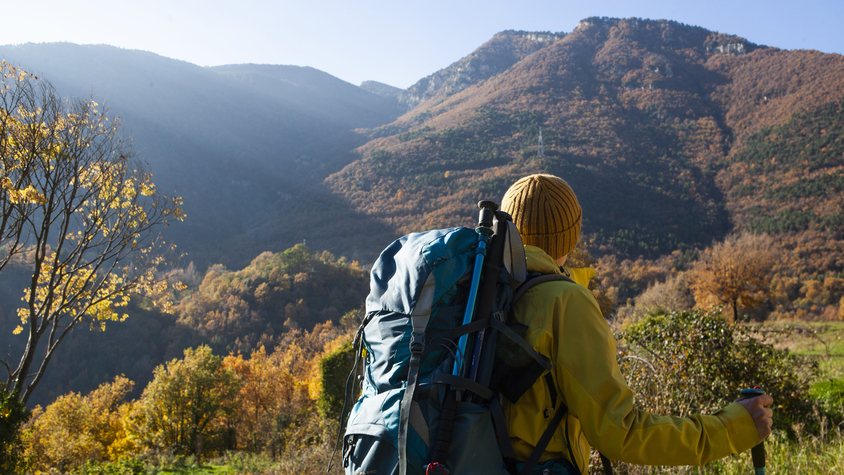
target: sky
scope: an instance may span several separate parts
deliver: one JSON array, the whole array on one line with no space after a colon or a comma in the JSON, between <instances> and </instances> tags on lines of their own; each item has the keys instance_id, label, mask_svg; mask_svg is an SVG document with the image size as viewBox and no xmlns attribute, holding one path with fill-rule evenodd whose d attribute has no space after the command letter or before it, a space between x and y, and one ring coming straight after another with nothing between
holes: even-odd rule
<instances>
[{"instance_id":1,"label":"sky","mask_svg":"<svg viewBox=\"0 0 844 475\"><path fill-rule=\"evenodd\" d=\"M212 0L2 0L3 25L0 29L0 45L67 41L80 44L106 44L128 49L138 49L204 66L241 63L283 64L314 67L354 84L371 79L403 88L465 56L502 30L571 32L580 20L592 16L625 18L666 19L744 37L751 42L786 49L813 49L828 53L844 54L844 0L799 1L687 0L555 0L242 0L234 1Z\"/></svg>"}]
</instances>

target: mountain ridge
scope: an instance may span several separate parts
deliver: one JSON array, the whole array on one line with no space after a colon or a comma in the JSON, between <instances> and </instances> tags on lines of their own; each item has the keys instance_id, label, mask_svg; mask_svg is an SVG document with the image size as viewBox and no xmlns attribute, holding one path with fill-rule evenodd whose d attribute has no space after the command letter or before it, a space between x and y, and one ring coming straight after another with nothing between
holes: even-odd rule
<instances>
[{"instance_id":1,"label":"mountain ridge","mask_svg":"<svg viewBox=\"0 0 844 475\"><path fill-rule=\"evenodd\" d=\"M263 250L281 251L307 238L318 247L339 251L345 247L319 224L313 230L307 226L314 208L329 206L342 214L353 215L339 200L331 202L328 191L322 190L321 179L353 159L347 152L366 140L354 130L390 121L403 111L394 101L380 97L316 69L291 66L244 65L207 68L149 53L106 46L84 46L62 43L0 47L0 57L51 81L63 96L93 97L111 108L111 113L122 117L127 131L133 135L142 159L148 162L158 188L184 196L186 221L166 230L168 240L178 243L201 268L219 262L234 267L242 266ZM276 221L294 219L305 223L291 232L278 233ZM297 201L292 217L286 208L290 200ZM343 229L342 234L361 234L353 229Z\"/></svg>"},{"instance_id":2,"label":"mountain ridge","mask_svg":"<svg viewBox=\"0 0 844 475\"><path fill-rule=\"evenodd\" d=\"M474 200L501 197L507 185L524 174L544 171L570 178L585 204L584 230L598 248L629 255L657 255L682 245L701 246L749 224L729 201L730 191L720 174L729 158L739 153L746 139L765 126L781 125L797 110L816 107L840 97L838 86L844 77L841 56L812 52L791 52L754 44L742 38L665 20L591 18L581 22L573 32L526 55L504 71L451 94L434 95L388 125L370 131L371 140L357 150L361 158L328 178L331 188L353 203L353 208L398 228L398 234L434 227L471 223ZM766 88L782 92L766 107L746 97L747 92ZM541 126L545 141L545 157L536 158L536 139ZM791 77L766 78L766 69ZM776 66L778 62L804 64L803 68Z\"/></svg>"},{"instance_id":3,"label":"mountain ridge","mask_svg":"<svg viewBox=\"0 0 844 475\"><path fill-rule=\"evenodd\" d=\"M477 199L499 199L512 182L528 173L555 173L571 183L584 208L584 244L593 255L659 257L676 250L687 256L734 231L770 232L786 243L784 258L809 279L844 273L844 146L844 56L772 48L738 37L666 20L587 18L571 32L537 43L530 32L499 33L464 58L410 86L420 101L410 109L398 102L396 88L357 87L312 68L277 65L233 65L205 68L143 52L64 46L51 62L44 62L49 46L32 47L17 63L51 77L64 95L103 95L133 132L143 157L150 159L158 187L175 187L184 196L189 218L171 238L198 264L182 271L199 290L208 274L206 301L191 317L193 328L133 300L130 320L102 347L89 343L94 335L69 340L63 355L74 353L43 383L45 388L88 390L122 372L148 375L153 367L189 346L212 342L223 352L271 341L290 328L335 319L366 291L364 272L351 259L368 265L391 240L407 232L460 225L474 226ZM332 286L321 281L309 295L311 310L299 294L274 306L251 305L283 288L299 292L306 277L319 280L311 263L276 282L256 270L272 257L263 251L305 253L304 241L319 259L356 269L360 282ZM21 285L4 285L0 319L10 336ZM139 358L123 355L112 362L88 364L103 354L99 347L144 354ZM215 295L212 284L216 278L231 283L230 296ZM820 264L808 273L799 265L808 252ZM431 79L441 73L442 82L430 89ZM212 339L227 324L225 338ZM55 63L68 62L65 75ZM800 294L797 278L790 293ZM544 153L537 147L541 129Z\"/></svg>"}]
</instances>

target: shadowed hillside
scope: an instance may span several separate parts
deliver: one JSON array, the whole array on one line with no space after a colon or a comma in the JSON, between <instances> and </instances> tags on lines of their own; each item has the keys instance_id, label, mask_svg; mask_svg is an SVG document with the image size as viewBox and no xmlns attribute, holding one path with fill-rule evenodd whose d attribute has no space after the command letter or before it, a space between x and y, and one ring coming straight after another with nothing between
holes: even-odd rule
<instances>
[{"instance_id":1,"label":"shadowed hillside","mask_svg":"<svg viewBox=\"0 0 844 475\"><path fill-rule=\"evenodd\" d=\"M570 33L502 32L464 58L402 91L373 81L357 87L309 67L238 65L204 68L146 53L109 47L62 44L0 47L0 56L50 79L64 95L93 95L111 106L134 133L136 148L151 165L157 187L183 195L187 221L166 231L188 256L182 265L191 290L176 297L178 315L159 314L147 301L133 301L128 323L112 326L108 335L78 334L68 340L41 389L40 402L68 390L88 390L122 372L140 381L156 365L202 342L220 352L253 350L261 344L270 346L291 331L335 320L360 303L367 289L364 269L391 240L404 233L454 225L474 226L478 199L500 199L511 182L529 173L548 172L564 177L576 191L583 207L585 246L600 262L597 295L613 305L629 302L674 272L686 271L702 249L736 231L769 232L783 248L788 270L778 277L766 312L844 315L844 227L844 57L810 51L786 51L753 44L744 39L670 21L589 18ZM14 328L24 275L13 269L0 277L0 327ZM0 340L5 349L21 344Z\"/></svg>"},{"instance_id":2,"label":"shadowed hillside","mask_svg":"<svg viewBox=\"0 0 844 475\"><path fill-rule=\"evenodd\" d=\"M346 247L331 238L334 232L355 235L354 227L343 228L344 224L358 220L336 220L329 228L308 218L315 208L331 208L347 218L354 214L340 211L343 202L326 201L320 183L324 177L346 165L353 158L347 152L366 141L352 130L361 127L373 127L393 120L403 110L394 99L383 98L313 68L291 66L237 65L206 68L145 52L100 45L88 46L60 43L0 47L0 57L50 80L63 95L94 97L112 108L134 134L135 148L150 165L158 188L183 196L187 218L184 224L167 230L168 236L189 254L188 258L203 266L219 262L234 266L243 266L262 250L279 251L305 239L320 248L345 251ZM295 222L296 232L278 232L288 227Z\"/></svg>"}]
</instances>

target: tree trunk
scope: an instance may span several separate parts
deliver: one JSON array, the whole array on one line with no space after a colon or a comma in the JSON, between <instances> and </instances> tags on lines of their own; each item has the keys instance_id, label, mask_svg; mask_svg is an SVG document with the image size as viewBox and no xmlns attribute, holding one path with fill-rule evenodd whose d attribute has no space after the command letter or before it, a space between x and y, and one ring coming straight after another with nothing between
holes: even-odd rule
<instances>
[{"instance_id":1,"label":"tree trunk","mask_svg":"<svg viewBox=\"0 0 844 475\"><path fill-rule=\"evenodd\" d=\"M739 322L740 320L738 313L738 307L737 298L733 298L731 303L732 307L734 320L735 322Z\"/></svg>"}]
</instances>

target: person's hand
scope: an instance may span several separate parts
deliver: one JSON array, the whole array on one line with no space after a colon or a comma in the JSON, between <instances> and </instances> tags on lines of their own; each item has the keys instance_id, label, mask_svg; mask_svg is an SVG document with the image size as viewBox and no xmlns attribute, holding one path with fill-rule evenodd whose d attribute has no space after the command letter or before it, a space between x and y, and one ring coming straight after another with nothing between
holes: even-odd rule
<instances>
[{"instance_id":1,"label":"person's hand","mask_svg":"<svg viewBox=\"0 0 844 475\"><path fill-rule=\"evenodd\" d=\"M771 434L772 421L772 411L770 408L773 402L773 398L768 394L763 395L748 399L740 399L736 401L747 409L751 416L754 422L761 441Z\"/></svg>"}]
</instances>

